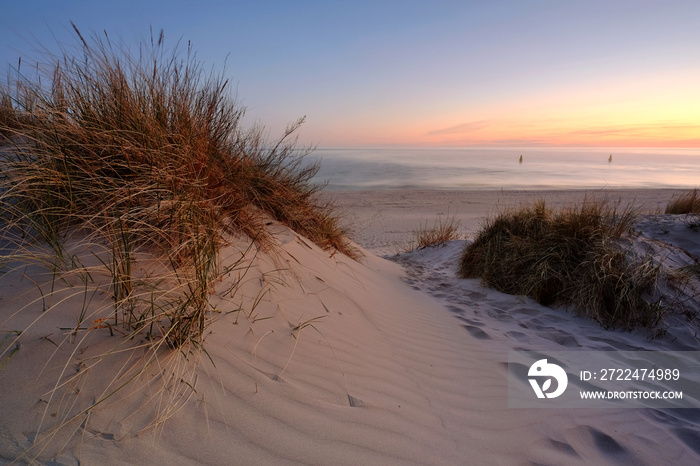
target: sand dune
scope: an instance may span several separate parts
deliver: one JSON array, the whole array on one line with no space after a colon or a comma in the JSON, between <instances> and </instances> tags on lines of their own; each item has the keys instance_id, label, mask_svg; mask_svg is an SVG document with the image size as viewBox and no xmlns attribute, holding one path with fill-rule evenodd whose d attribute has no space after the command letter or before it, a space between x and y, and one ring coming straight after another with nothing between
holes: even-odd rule
<instances>
[{"instance_id":1,"label":"sand dune","mask_svg":"<svg viewBox=\"0 0 700 466\"><path fill-rule=\"evenodd\" d=\"M671 349L693 344L687 333L677 340L650 340L644 332L628 333L605 331L594 323L562 311L543 307L528 299L500 294L473 281L454 279L454 266L462 241L388 260L372 254L389 248L396 238L381 232L388 220L411 207L397 205L389 212L346 210L357 231L355 239L368 248L360 262L325 252L279 224L275 251L248 251L246 266L223 278L211 300L218 312L206 338L206 351L195 366L184 365L180 356L163 352L142 377L98 406L89 416L80 415L51 438L51 427L100 397L119 369L141 365L139 350L125 351L93 367L91 358L115 343L107 328L78 333L78 338L57 348L50 340L59 341L75 322L75 306L81 305L77 285L62 284L55 297L68 297L44 313L38 289L27 277L40 283L41 269L17 269L1 277L0 330L7 332L41 318L17 339L10 337L2 348L18 345L1 373L0 459L9 462L28 452L19 464L36 457L38 463L67 464L555 464L696 464L700 459L700 416L693 410L612 409L512 409L507 404L507 352L513 348L555 349L562 348ZM700 242L677 221L664 216L647 218L641 228L651 235L679 238L670 242L692 253ZM221 256L232 263L249 245L234 239ZM417 225L409 221L392 223L399 237L405 237ZM81 374L46 403L47 394L60 382L75 374ZM426 209L444 208L446 199L442 193ZM241 276L241 287L233 295L228 284ZM98 294L90 305L98 309L107 298ZM474 209L457 213L475 218L484 211ZM356 207L369 201L361 196L355 198ZM149 428L155 416L165 421ZM178 410L170 413L162 407L173 406Z\"/></svg>"}]
</instances>

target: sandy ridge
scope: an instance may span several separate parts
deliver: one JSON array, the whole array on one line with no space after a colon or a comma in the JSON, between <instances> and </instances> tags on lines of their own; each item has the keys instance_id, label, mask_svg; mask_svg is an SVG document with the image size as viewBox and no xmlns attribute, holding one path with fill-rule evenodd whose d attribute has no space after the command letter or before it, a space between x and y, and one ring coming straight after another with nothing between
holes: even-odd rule
<instances>
[{"instance_id":1,"label":"sandy ridge","mask_svg":"<svg viewBox=\"0 0 700 466\"><path fill-rule=\"evenodd\" d=\"M699 418L686 410L518 410L507 408L507 350L512 348L607 347L650 347L643 334L608 333L574 316L544 308L530 301L493 292L472 281L456 281L450 271L461 244L408 256L399 264L377 257L368 251L361 263L323 251L279 225L277 252L260 251L247 257L251 265L234 296L227 288L234 275L223 279L211 301L220 312L207 337L207 352L194 372L183 369L180 373L196 390L178 391L182 384L170 385L187 400L162 426L140 431L151 419L143 402L167 402L172 391L160 392L157 384L118 393L89 417L73 424L37 457L41 463L72 464L280 464L694 464L700 457ZM37 377L47 357L57 351L43 336L58 335L71 316L76 296L46 314L19 340L20 346L0 376L3 412L0 422L0 457L10 461L32 445L40 418L48 429L52 416L42 399L61 373L54 365ZM15 318L14 311L37 297L37 288L21 278L24 272L40 277L39 269L4 274L0 298L0 330L12 329L41 313L39 300ZM101 381L113 378L114 365L93 367L77 388L88 401L102 392ZM107 332L92 332L92 337L55 353L56 361L87 345L85 356L112 342ZM248 244L233 239L230 248L221 253L225 260L235 261ZM79 408L69 391L61 409ZM117 363L137 364L136 355L124 355ZM78 370L83 357L79 355L66 366ZM687 249L695 244L679 224ZM384 221L394 218L384 211Z\"/></svg>"}]
</instances>

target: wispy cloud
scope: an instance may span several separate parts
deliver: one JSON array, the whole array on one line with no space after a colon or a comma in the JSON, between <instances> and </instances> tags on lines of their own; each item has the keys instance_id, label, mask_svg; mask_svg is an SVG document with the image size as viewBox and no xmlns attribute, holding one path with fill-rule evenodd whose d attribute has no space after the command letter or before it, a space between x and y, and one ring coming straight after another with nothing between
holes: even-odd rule
<instances>
[{"instance_id":1,"label":"wispy cloud","mask_svg":"<svg viewBox=\"0 0 700 466\"><path fill-rule=\"evenodd\" d=\"M570 135L584 135L588 136L621 134L622 135L631 135L648 134L652 132L664 131L670 134L674 134L685 131L700 131L700 125L685 125L658 123L659 124L650 123L652 124L632 125L621 125L609 128L593 128L574 131L569 132Z\"/></svg>"},{"instance_id":2,"label":"wispy cloud","mask_svg":"<svg viewBox=\"0 0 700 466\"><path fill-rule=\"evenodd\" d=\"M541 139L531 138L509 138L507 139L495 139L487 142L494 144L513 145L545 145L549 142Z\"/></svg>"},{"instance_id":3,"label":"wispy cloud","mask_svg":"<svg viewBox=\"0 0 700 466\"><path fill-rule=\"evenodd\" d=\"M446 128L434 130L427 133L426 136L447 135L461 134L468 133L486 128L493 123L489 120L478 120L457 125Z\"/></svg>"},{"instance_id":4,"label":"wispy cloud","mask_svg":"<svg viewBox=\"0 0 700 466\"><path fill-rule=\"evenodd\" d=\"M653 121L641 123L601 124L585 121L534 121L485 119L472 121L438 129L425 133L424 137L434 144L467 145L530 146L553 145L579 145L583 146L610 145L639 146L697 146L700 139L700 125L678 121Z\"/></svg>"}]
</instances>

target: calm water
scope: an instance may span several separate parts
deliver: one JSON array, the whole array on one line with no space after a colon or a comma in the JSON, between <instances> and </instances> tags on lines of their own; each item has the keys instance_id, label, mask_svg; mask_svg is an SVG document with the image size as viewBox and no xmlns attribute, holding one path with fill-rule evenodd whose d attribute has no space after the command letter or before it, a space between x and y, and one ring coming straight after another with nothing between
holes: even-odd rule
<instances>
[{"instance_id":1,"label":"calm water","mask_svg":"<svg viewBox=\"0 0 700 466\"><path fill-rule=\"evenodd\" d=\"M327 189L552 189L595 188L692 188L700 186L700 149L592 149L588 148L456 149L421 149L318 149L309 157L319 159L322 167L316 179L329 181ZM519 163L519 156L523 155L523 162Z\"/></svg>"}]
</instances>

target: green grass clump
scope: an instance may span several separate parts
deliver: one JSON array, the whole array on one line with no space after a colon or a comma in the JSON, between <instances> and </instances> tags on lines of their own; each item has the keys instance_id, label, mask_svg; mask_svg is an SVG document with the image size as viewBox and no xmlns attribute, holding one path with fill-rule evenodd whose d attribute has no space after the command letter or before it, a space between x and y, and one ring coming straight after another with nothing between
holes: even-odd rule
<instances>
[{"instance_id":1,"label":"green grass clump","mask_svg":"<svg viewBox=\"0 0 700 466\"><path fill-rule=\"evenodd\" d=\"M665 214L700 214L700 195L697 189L693 189L693 190L685 194L673 197L671 201L667 206L665 210Z\"/></svg>"},{"instance_id":2,"label":"green grass clump","mask_svg":"<svg viewBox=\"0 0 700 466\"><path fill-rule=\"evenodd\" d=\"M466 247L460 261L459 275L463 278L481 278L487 286L509 294L530 296L543 305L559 303L572 306L580 313L591 317L607 328L613 327L656 326L661 316L659 306L646 298L653 291L660 269L649 261L631 262L627 253L615 241L630 231L635 217L634 209L629 207L620 211L604 202L586 200L581 205L556 211L547 208L543 200L530 206L499 215L489 220L472 243Z\"/></svg>"}]
</instances>

